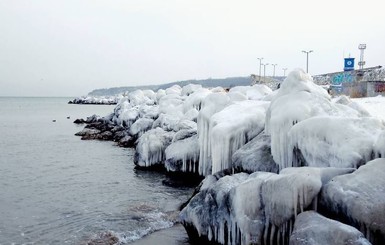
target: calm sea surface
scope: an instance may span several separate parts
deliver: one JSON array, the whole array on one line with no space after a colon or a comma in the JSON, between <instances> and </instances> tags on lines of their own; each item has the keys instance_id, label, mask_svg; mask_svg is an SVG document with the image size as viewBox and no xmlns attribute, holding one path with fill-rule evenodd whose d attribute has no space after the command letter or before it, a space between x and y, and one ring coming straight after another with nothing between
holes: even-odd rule
<instances>
[{"instance_id":1,"label":"calm sea surface","mask_svg":"<svg viewBox=\"0 0 385 245\"><path fill-rule=\"evenodd\" d=\"M66 103L72 98L0 98L0 244L86 244L91 241L99 245L118 238L118 243L129 243L155 231L171 227L177 216L177 210L180 204L188 199L192 192L192 188L175 188L164 185L169 179L164 174L135 170L133 162L134 150L116 147L113 142L83 141L73 134L83 129L83 125L79 126L72 123L77 118L85 118L93 114L104 116L112 112L114 106L94 105L70 105ZM162 241L156 243L161 245Z\"/></svg>"}]
</instances>

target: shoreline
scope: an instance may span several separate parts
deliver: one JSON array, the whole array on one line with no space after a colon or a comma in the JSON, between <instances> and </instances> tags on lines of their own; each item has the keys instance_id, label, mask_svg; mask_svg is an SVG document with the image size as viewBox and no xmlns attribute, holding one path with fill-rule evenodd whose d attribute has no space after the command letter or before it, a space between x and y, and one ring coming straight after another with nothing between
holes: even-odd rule
<instances>
[{"instance_id":1,"label":"shoreline","mask_svg":"<svg viewBox=\"0 0 385 245\"><path fill-rule=\"evenodd\" d=\"M179 223L169 228L163 229L156 231L137 240L130 243L128 244L137 245L146 245L150 244L165 245L189 245L191 244L189 240L188 236L184 228L181 223L180 225Z\"/></svg>"}]
</instances>

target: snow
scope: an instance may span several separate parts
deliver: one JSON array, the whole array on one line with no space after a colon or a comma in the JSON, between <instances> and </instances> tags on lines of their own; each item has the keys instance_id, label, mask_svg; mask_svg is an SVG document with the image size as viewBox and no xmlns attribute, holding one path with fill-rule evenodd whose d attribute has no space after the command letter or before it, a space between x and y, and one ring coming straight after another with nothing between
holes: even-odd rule
<instances>
[{"instance_id":1,"label":"snow","mask_svg":"<svg viewBox=\"0 0 385 245\"><path fill-rule=\"evenodd\" d=\"M353 101L357 103L368 111L372 116L377 117L383 121L385 124L385 97L380 95L379 96L373 97L358 98L352 99Z\"/></svg>"}]
</instances>

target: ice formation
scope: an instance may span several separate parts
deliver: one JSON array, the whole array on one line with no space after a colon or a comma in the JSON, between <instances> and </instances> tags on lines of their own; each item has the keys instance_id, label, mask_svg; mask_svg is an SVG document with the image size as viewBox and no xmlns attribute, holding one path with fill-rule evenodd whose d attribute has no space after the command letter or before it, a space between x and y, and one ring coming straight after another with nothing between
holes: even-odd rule
<instances>
[{"instance_id":1,"label":"ice formation","mask_svg":"<svg viewBox=\"0 0 385 245\"><path fill-rule=\"evenodd\" d=\"M330 97L324 89L314 84L310 76L299 69L289 74L272 100L266 116L266 132L271 135L271 149L273 157L281 169L301 164L315 166L336 166L342 163L341 167L352 166L358 166L371 158L369 156L373 149L368 149L369 145L373 145L373 140L382 128L378 120L364 118L369 115L364 108L343 97L338 100L332 101ZM368 137L363 139L366 150L357 149L360 143L359 137ZM375 127L365 129L360 127ZM352 144L347 140L353 140ZM347 132L352 133L349 137ZM343 152L339 152L340 148ZM352 130L351 132L346 129Z\"/></svg>"},{"instance_id":2,"label":"ice formation","mask_svg":"<svg viewBox=\"0 0 385 245\"><path fill-rule=\"evenodd\" d=\"M141 167L150 167L158 164L162 164L165 159L165 155L164 151L170 143L175 133L171 131L172 132L167 132L160 128L156 128L148 131L143 134L138 140L136 149L135 160L135 164Z\"/></svg>"},{"instance_id":3,"label":"ice formation","mask_svg":"<svg viewBox=\"0 0 385 245\"><path fill-rule=\"evenodd\" d=\"M232 166L238 171L246 172L250 173L259 171L268 172L279 173L278 165L274 161L271 155L271 143L270 136L262 132L257 136L249 142L236 151L232 156Z\"/></svg>"},{"instance_id":4,"label":"ice formation","mask_svg":"<svg viewBox=\"0 0 385 245\"><path fill-rule=\"evenodd\" d=\"M336 177L331 181L325 185L321 193L321 204L336 215L341 215L351 222L355 226L360 229L368 240L376 244L385 244L385 179L385 158L380 158L371 161L360 167L353 173Z\"/></svg>"},{"instance_id":5,"label":"ice formation","mask_svg":"<svg viewBox=\"0 0 385 245\"><path fill-rule=\"evenodd\" d=\"M293 228L293 222L298 214L309 209L317 209L317 198L322 186L330 181L335 176L350 173L355 169L333 168L320 168L302 167L300 168L287 168L278 174L262 172L257 172L250 175L243 173L223 177L218 180L213 176L208 176L203 182L199 193L194 196L180 214L180 218L188 231L195 229L199 236L223 244L281 244L288 240Z\"/></svg>"},{"instance_id":6,"label":"ice formation","mask_svg":"<svg viewBox=\"0 0 385 245\"><path fill-rule=\"evenodd\" d=\"M305 161L307 166L332 167L352 167L356 168L373 159L374 144L381 133L385 128L379 119L367 117L356 118L342 117L328 117L314 117L300 122L293 126L288 133L288 162L296 166L302 166L301 158L296 158L291 149L300 149L302 155Z\"/></svg>"},{"instance_id":7,"label":"ice formation","mask_svg":"<svg viewBox=\"0 0 385 245\"><path fill-rule=\"evenodd\" d=\"M165 150L166 157L165 164L167 171L175 172L177 171L194 173L198 172L199 146L198 141L198 137L195 133L193 136L172 142Z\"/></svg>"},{"instance_id":8,"label":"ice formation","mask_svg":"<svg viewBox=\"0 0 385 245\"><path fill-rule=\"evenodd\" d=\"M199 165L199 174L205 176L211 173L211 143L209 135L211 134L210 121L211 116L220 111L231 103L230 98L224 93L221 92L217 93L213 93L206 96L202 104L202 108L199 113L198 118L198 132L200 152Z\"/></svg>"},{"instance_id":9,"label":"ice formation","mask_svg":"<svg viewBox=\"0 0 385 245\"><path fill-rule=\"evenodd\" d=\"M371 243L366 239L362 233L355 228L334 220L329 219L313 211L308 211L298 215L295 222L293 232L290 237L290 245L320 244L329 245L353 244L356 245L370 245Z\"/></svg>"},{"instance_id":10,"label":"ice formation","mask_svg":"<svg viewBox=\"0 0 385 245\"><path fill-rule=\"evenodd\" d=\"M263 131L266 112L269 102L245 100L247 101L235 102L212 116L209 123L210 133L207 137L210 137L211 147L212 172L214 173L226 169L231 168L232 158L233 153L253 138Z\"/></svg>"}]
</instances>

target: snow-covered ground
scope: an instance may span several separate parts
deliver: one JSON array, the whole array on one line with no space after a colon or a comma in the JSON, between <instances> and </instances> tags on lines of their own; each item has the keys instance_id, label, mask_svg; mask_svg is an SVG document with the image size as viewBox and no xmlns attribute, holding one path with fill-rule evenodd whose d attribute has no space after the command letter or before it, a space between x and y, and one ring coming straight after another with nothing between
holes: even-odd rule
<instances>
[{"instance_id":1,"label":"snow-covered ground","mask_svg":"<svg viewBox=\"0 0 385 245\"><path fill-rule=\"evenodd\" d=\"M384 121L385 123L385 97L380 95L379 96L373 97L356 98L351 100L356 102L368 111L372 116L377 117Z\"/></svg>"}]
</instances>

